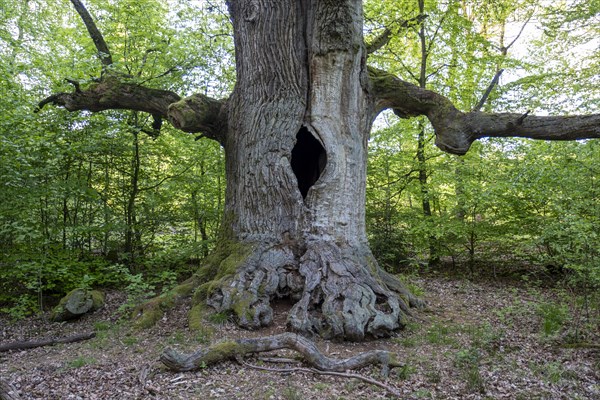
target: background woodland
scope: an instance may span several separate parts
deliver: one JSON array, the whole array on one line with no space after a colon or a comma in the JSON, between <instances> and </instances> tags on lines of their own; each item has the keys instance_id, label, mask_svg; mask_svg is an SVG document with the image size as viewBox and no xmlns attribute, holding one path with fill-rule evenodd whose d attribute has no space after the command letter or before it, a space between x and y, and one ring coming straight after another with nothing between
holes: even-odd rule
<instances>
[{"instance_id":1,"label":"background woodland","mask_svg":"<svg viewBox=\"0 0 600 400\"><path fill-rule=\"evenodd\" d=\"M214 244L220 228L225 185L223 151L216 143L178 131L165 124L159 137L152 136L149 115L133 112L72 113L50 106L36 113L36 104L51 93L73 90L71 81L84 82L100 75L95 48L76 13L67 1L25 0L0 0L0 229L0 311L15 319L43 310L73 288L106 287L123 289L129 295L125 307L165 291L192 274ZM513 139L490 139L477 142L465 157L446 155L433 146L433 132L425 119L402 120L391 113L379 117L370 140L367 198L367 223L371 246L381 264L392 273L415 274L449 270L473 276L510 277L526 280L560 279L581 294L586 304L600 285L600 141L550 142ZM600 109L600 1L402 1L365 1L366 41L385 40L387 44L370 55L369 61L405 79L445 95L462 110L506 111L541 114L598 113ZM168 89L185 96L199 91L217 98L229 94L235 81L231 26L221 1L90 0L86 2L111 48L115 68L147 86Z\"/></svg>"}]
</instances>

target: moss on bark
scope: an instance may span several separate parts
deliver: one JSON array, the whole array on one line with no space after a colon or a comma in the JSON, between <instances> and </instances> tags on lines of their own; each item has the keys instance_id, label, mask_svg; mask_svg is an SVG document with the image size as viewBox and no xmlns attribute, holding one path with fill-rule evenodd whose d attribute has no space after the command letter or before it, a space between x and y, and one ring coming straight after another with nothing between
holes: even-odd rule
<instances>
[{"instance_id":1,"label":"moss on bark","mask_svg":"<svg viewBox=\"0 0 600 400\"><path fill-rule=\"evenodd\" d=\"M134 327L142 329L151 327L163 316L165 311L171 308L181 300L192 296L193 307L189 317L190 328L198 330L202 324L202 308L207 298L216 290L224 285L248 259L254 249L254 245L231 240L221 240L213 253L206 257L197 273L191 278L164 294L150 300L136 307L133 312ZM250 315L249 304L245 306L241 304L235 311L237 315Z\"/></svg>"}]
</instances>

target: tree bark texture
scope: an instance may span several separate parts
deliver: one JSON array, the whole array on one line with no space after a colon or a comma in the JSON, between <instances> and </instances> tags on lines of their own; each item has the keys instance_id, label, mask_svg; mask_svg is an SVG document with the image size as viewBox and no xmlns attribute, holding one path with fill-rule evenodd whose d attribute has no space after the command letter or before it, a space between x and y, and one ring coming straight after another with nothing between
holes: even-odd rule
<instances>
[{"instance_id":1,"label":"tree bark texture","mask_svg":"<svg viewBox=\"0 0 600 400\"><path fill-rule=\"evenodd\" d=\"M278 297L289 297L296 301L288 315L288 325L294 331L359 341L367 335L384 336L401 326L410 302L387 287L367 243L365 227L365 194L367 139L375 113L369 90L362 31L362 5L360 1L230 1L228 2L233 21L236 53L237 83L229 102L228 136L225 142L227 186L225 224L230 230L226 238L245 248L233 273L221 277L220 283L207 290L205 301L218 311L234 310L242 326L255 328L272 323L271 301Z\"/></svg>"}]
</instances>

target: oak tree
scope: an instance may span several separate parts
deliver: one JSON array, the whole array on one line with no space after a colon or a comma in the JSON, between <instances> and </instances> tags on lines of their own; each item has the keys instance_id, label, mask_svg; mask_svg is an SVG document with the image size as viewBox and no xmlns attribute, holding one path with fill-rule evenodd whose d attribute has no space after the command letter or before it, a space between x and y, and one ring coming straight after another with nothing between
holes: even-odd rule
<instances>
[{"instance_id":1,"label":"oak tree","mask_svg":"<svg viewBox=\"0 0 600 400\"><path fill-rule=\"evenodd\" d=\"M347 340L386 336L403 325L411 308L422 304L396 278L379 267L369 248L365 230L365 194L367 143L375 116L387 109L404 118L426 115L435 130L437 147L452 154L465 154L475 139L513 136L552 140L571 140L600 137L600 116L535 116L528 113L489 113L459 110L445 97L368 65L368 53L386 42L383 37L368 45L364 44L362 0L231 0L226 2L233 28L236 69L236 85L229 97L217 100L200 93L184 98L171 91L149 88L114 68L110 48L89 13L80 0L71 0L96 47L103 70L101 77L84 85L73 81L74 91L54 94L40 102L39 109L50 103L72 111L122 109L148 113L154 117L153 134L158 132L165 119L178 129L217 141L225 148L227 188L221 236L214 252L205 259L198 273L178 288L178 295L194 294L194 303L208 305L218 312L233 311L240 326L253 329L273 322L273 301L286 298L294 302L286 318L289 330ZM140 319L155 319L160 304L152 302L140 309Z\"/></svg>"}]
</instances>

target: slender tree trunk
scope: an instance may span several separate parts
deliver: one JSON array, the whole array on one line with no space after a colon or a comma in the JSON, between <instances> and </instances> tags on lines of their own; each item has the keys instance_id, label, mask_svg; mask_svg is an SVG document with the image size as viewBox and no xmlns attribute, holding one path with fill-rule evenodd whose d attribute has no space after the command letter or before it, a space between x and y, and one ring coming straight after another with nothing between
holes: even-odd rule
<instances>
[{"instance_id":1,"label":"slender tree trunk","mask_svg":"<svg viewBox=\"0 0 600 400\"><path fill-rule=\"evenodd\" d=\"M208 236L206 228L206 221L201 211L200 206L198 203L198 192L199 191L195 190L191 192L193 212L194 228L194 242L196 242L197 244L199 237L201 241L202 255L204 257L208 256L209 252L208 243ZM203 170L200 174L204 175Z\"/></svg>"},{"instance_id":2,"label":"slender tree trunk","mask_svg":"<svg viewBox=\"0 0 600 400\"><path fill-rule=\"evenodd\" d=\"M419 182L421 193L421 201L423 214L426 220L431 220L433 215L431 207L429 186L428 183L428 174L425 153L425 142L426 142L424 121L420 119L418 126L417 157L419 177ZM428 53L425 30L425 20L422 20L420 25L419 36L421 51L421 58L419 80L419 87L425 89L427 85L427 71ZM439 262L439 253L437 239L433 234L429 238L429 266L436 266ZM419 0L418 3L420 16L425 14L424 0Z\"/></svg>"},{"instance_id":3,"label":"slender tree trunk","mask_svg":"<svg viewBox=\"0 0 600 400\"><path fill-rule=\"evenodd\" d=\"M104 163L104 184L102 196L103 208L103 228L102 249L102 253L104 257L108 256L109 250L109 246L110 232L109 228L110 222L110 208L108 203L110 184L110 168L112 156L113 155L109 154L105 156Z\"/></svg>"},{"instance_id":4,"label":"slender tree trunk","mask_svg":"<svg viewBox=\"0 0 600 400\"><path fill-rule=\"evenodd\" d=\"M63 198L62 201L62 245L63 249L67 250L67 226L69 222L69 208L68 204L70 193L70 186L71 160L68 156L65 166L64 186L65 185Z\"/></svg>"},{"instance_id":5,"label":"slender tree trunk","mask_svg":"<svg viewBox=\"0 0 600 400\"><path fill-rule=\"evenodd\" d=\"M125 252L128 254L130 263L134 265L139 245L138 241L137 226L136 203L137 197L139 193L140 154L139 153L139 137L138 133L134 131L132 134L133 136L133 151L131 163L132 170L131 171L130 189L126 209L126 225Z\"/></svg>"}]
</instances>

